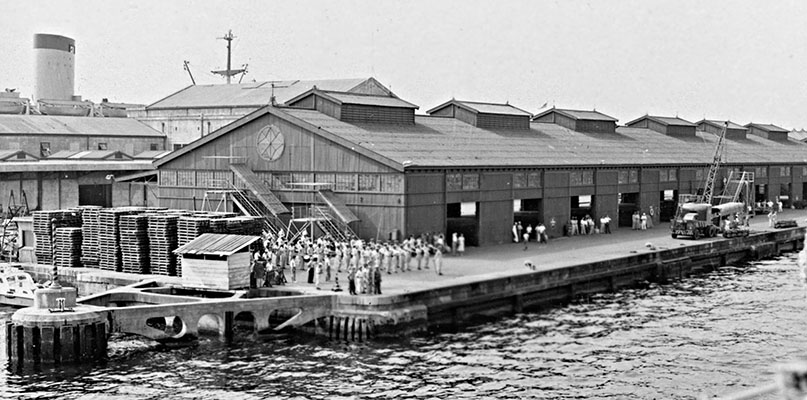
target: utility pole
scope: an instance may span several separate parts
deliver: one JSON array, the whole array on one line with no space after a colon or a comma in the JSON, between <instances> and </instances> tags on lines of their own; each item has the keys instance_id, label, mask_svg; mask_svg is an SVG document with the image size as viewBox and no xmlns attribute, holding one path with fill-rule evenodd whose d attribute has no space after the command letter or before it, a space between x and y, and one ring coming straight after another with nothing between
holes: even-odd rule
<instances>
[{"instance_id":1,"label":"utility pole","mask_svg":"<svg viewBox=\"0 0 807 400\"><path fill-rule=\"evenodd\" d=\"M233 34L231 30L222 37L217 38L222 39L227 41L227 63L226 70L217 70L211 71L212 73L222 75L226 77L227 84L231 84L231 77L240 73L245 73L246 69L231 69L231 43L234 38L237 38Z\"/></svg>"}]
</instances>

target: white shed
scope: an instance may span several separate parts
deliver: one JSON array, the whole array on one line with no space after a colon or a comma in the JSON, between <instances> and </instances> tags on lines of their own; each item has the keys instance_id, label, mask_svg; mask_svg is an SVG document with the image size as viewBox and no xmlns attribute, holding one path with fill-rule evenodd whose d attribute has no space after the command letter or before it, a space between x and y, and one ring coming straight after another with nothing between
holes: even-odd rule
<instances>
[{"instance_id":1,"label":"white shed","mask_svg":"<svg viewBox=\"0 0 807 400\"><path fill-rule=\"evenodd\" d=\"M253 236L206 233L173 251L182 257L181 266L183 286L190 287L229 290L249 287L250 276L251 253L249 248L252 243L259 240L259 236Z\"/></svg>"}]
</instances>

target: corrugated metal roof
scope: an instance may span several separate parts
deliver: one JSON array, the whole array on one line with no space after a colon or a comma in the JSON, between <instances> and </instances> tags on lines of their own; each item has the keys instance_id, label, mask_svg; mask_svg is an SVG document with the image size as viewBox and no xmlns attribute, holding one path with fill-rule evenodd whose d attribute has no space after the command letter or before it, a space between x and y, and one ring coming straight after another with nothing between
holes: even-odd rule
<instances>
[{"instance_id":1,"label":"corrugated metal roof","mask_svg":"<svg viewBox=\"0 0 807 400\"><path fill-rule=\"evenodd\" d=\"M555 124L532 123L530 131L494 131L478 128L453 118L416 116L414 125L352 124L340 121L313 110L283 109L278 111L289 114L338 137L409 167L529 166L588 165L707 164L712 161L716 135L699 132L692 138L672 137L648 129L619 127L615 134L595 134L575 132ZM750 163L807 162L807 144L795 141L777 142L750 135L747 139L728 140L724 162Z\"/></svg>"},{"instance_id":2,"label":"corrugated metal roof","mask_svg":"<svg viewBox=\"0 0 807 400\"><path fill-rule=\"evenodd\" d=\"M785 129L772 124L766 124L750 123L745 126L748 127L753 126L760 129L770 132L789 132L789 131Z\"/></svg>"},{"instance_id":3,"label":"corrugated metal roof","mask_svg":"<svg viewBox=\"0 0 807 400\"><path fill-rule=\"evenodd\" d=\"M36 156L21 150L2 150L0 153L0 160L5 160L12 159L17 160L16 155L20 154L20 153L24 154L27 161L35 161L39 159Z\"/></svg>"},{"instance_id":4,"label":"corrugated metal roof","mask_svg":"<svg viewBox=\"0 0 807 400\"><path fill-rule=\"evenodd\" d=\"M111 118L89 117L30 115L0 115L0 135L17 135L24 134L39 135L82 135L105 136L120 136L125 137L129 136L144 137L142 136L165 138L164 134L134 119L124 118Z\"/></svg>"},{"instance_id":5,"label":"corrugated metal roof","mask_svg":"<svg viewBox=\"0 0 807 400\"><path fill-rule=\"evenodd\" d=\"M348 104L365 105L387 107L409 108L418 109L418 106L396 97L386 96L377 96L356 94L328 91L321 91L326 97L330 97L343 104Z\"/></svg>"},{"instance_id":6,"label":"corrugated metal roof","mask_svg":"<svg viewBox=\"0 0 807 400\"><path fill-rule=\"evenodd\" d=\"M21 172L69 172L86 171L90 172L105 171L109 172L122 171L137 171L154 170L155 168L151 160L118 160L114 159L110 160L66 160L64 159L56 160L41 159L37 161L7 161L0 163L0 173Z\"/></svg>"},{"instance_id":7,"label":"corrugated metal roof","mask_svg":"<svg viewBox=\"0 0 807 400\"><path fill-rule=\"evenodd\" d=\"M107 159L114 159L118 160L123 159L131 159L132 157L120 151L112 150L90 150L79 152L68 157L70 159L98 160Z\"/></svg>"},{"instance_id":8,"label":"corrugated metal roof","mask_svg":"<svg viewBox=\"0 0 807 400\"><path fill-rule=\"evenodd\" d=\"M68 159L69 157L74 155L78 153L78 151L68 150L60 150L48 156L47 155L47 159Z\"/></svg>"},{"instance_id":9,"label":"corrugated metal roof","mask_svg":"<svg viewBox=\"0 0 807 400\"><path fill-rule=\"evenodd\" d=\"M224 107L258 107L270 104L273 94L277 104L282 104L316 86L319 90L348 92L372 78L357 78L355 79L312 80L271 81L258 83L205 85L198 85L190 86L173 94L146 107L146 109Z\"/></svg>"},{"instance_id":10,"label":"corrugated metal roof","mask_svg":"<svg viewBox=\"0 0 807 400\"><path fill-rule=\"evenodd\" d=\"M133 157L133 158L138 159L158 159L163 157L171 152L172 151L166 150L155 150L153 151L145 151L138 154Z\"/></svg>"},{"instance_id":11,"label":"corrugated metal roof","mask_svg":"<svg viewBox=\"0 0 807 400\"><path fill-rule=\"evenodd\" d=\"M609 121L615 122L619 119L604 114L597 111L576 110L570 109L561 109L553 107L534 116L533 119L536 119L548 114L555 112L577 120Z\"/></svg>"},{"instance_id":12,"label":"corrugated metal roof","mask_svg":"<svg viewBox=\"0 0 807 400\"><path fill-rule=\"evenodd\" d=\"M793 139L800 141L804 141L807 137L807 132L803 129L799 129L801 130L794 130L790 132L789 132L788 136Z\"/></svg>"},{"instance_id":13,"label":"corrugated metal roof","mask_svg":"<svg viewBox=\"0 0 807 400\"><path fill-rule=\"evenodd\" d=\"M696 126L696 124L682 119L678 117L649 116L645 116L645 118L653 120L657 122L665 125L678 126ZM627 124L632 126L632 123Z\"/></svg>"},{"instance_id":14,"label":"corrugated metal roof","mask_svg":"<svg viewBox=\"0 0 807 400\"><path fill-rule=\"evenodd\" d=\"M245 247L258 240L260 236L253 236L209 233L205 233L188 243L177 248L174 252L178 254L199 254L210 255L229 256L239 251Z\"/></svg>"},{"instance_id":15,"label":"corrugated metal roof","mask_svg":"<svg viewBox=\"0 0 807 400\"><path fill-rule=\"evenodd\" d=\"M508 104L492 103L464 101L453 99L427 111L426 114L431 114L450 105L456 105L474 112L487 114L506 115L527 116L531 117L533 115L526 111Z\"/></svg>"},{"instance_id":16,"label":"corrugated metal roof","mask_svg":"<svg viewBox=\"0 0 807 400\"><path fill-rule=\"evenodd\" d=\"M698 125L705 123L721 129L723 128L726 121L708 120L704 119L696 123ZM730 121L728 121L728 129L744 130L748 130L745 127Z\"/></svg>"}]
</instances>

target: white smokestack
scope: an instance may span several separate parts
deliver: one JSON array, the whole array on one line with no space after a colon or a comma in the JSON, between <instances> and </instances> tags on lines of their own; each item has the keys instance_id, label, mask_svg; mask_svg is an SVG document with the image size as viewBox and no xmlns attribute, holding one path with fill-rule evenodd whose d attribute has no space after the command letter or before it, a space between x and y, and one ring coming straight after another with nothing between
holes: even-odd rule
<instances>
[{"instance_id":1,"label":"white smokestack","mask_svg":"<svg viewBox=\"0 0 807 400\"><path fill-rule=\"evenodd\" d=\"M36 75L33 95L35 100L45 99L56 100L72 100L74 93L75 65L75 41L70 38L58 35L48 34L34 34L34 47Z\"/></svg>"}]
</instances>

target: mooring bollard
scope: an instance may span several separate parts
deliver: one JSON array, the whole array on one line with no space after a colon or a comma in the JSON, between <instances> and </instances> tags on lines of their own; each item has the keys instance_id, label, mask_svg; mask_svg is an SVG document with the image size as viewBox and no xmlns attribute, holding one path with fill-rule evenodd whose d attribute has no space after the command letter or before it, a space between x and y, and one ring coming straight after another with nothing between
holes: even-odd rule
<instances>
[{"instance_id":1,"label":"mooring bollard","mask_svg":"<svg viewBox=\"0 0 807 400\"><path fill-rule=\"evenodd\" d=\"M6 347L10 362L17 365L63 364L87 362L106 358L107 346L107 337L106 314L102 308L91 306L76 305L76 288L59 286L54 267L54 284L47 288L36 290L34 294L34 306L18 310L12 315L11 323L6 326Z\"/></svg>"}]
</instances>

